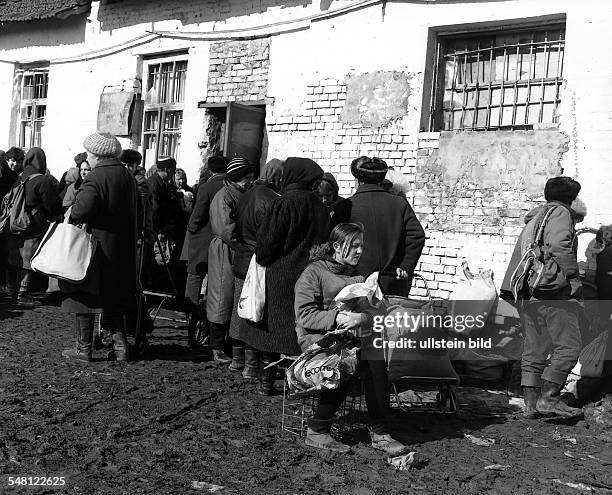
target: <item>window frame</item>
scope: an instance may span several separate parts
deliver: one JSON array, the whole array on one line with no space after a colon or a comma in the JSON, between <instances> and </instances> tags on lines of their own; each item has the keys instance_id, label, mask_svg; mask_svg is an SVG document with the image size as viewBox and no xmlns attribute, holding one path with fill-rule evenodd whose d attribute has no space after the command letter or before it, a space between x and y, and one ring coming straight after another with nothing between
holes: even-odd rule
<instances>
[{"instance_id":1,"label":"window frame","mask_svg":"<svg viewBox=\"0 0 612 495\"><path fill-rule=\"evenodd\" d=\"M143 113L142 142L143 165L148 166L154 163L159 156L163 148L163 141L165 136L174 136L174 152L168 155L178 160L180 153L180 149L183 125L187 79L187 74L189 66L187 50L165 55L157 55L143 59L142 73L144 106ZM164 64L173 64L172 76L168 78L171 82L172 88L164 94L172 94L171 101L159 102L163 80L161 76ZM150 69L155 66L160 66L156 82L158 99L152 103L149 98ZM172 119L172 114L178 115L179 126L168 130L165 125L168 119ZM155 140L154 148L155 156L147 162L147 151L151 139ZM177 72L184 74L180 79L182 83L179 93L182 98L176 98L176 90ZM156 121L156 128L151 128L149 124L149 117ZM184 63L184 69L177 71L176 66Z\"/></svg>"},{"instance_id":2,"label":"window frame","mask_svg":"<svg viewBox=\"0 0 612 495\"><path fill-rule=\"evenodd\" d=\"M42 147L43 143L43 129L46 121L47 113L47 103L49 87L49 66L22 66L17 69L17 75L19 79L19 99L17 125L16 141L19 147L26 149L34 147ZM36 81L37 76L43 76L44 97L36 97L36 90L37 86ZM26 81L30 77L32 78L31 95L25 95ZM29 142L26 142L26 132L27 122L30 126ZM31 113L24 118L24 114L30 107ZM42 107L44 114L40 117L39 112Z\"/></svg>"},{"instance_id":3,"label":"window frame","mask_svg":"<svg viewBox=\"0 0 612 495\"><path fill-rule=\"evenodd\" d=\"M566 40L566 27L565 16L518 23L479 23L446 30L442 27L431 29L427 57L429 61L425 77L429 82L423 96L424 111L422 113L421 130L426 132L455 131L469 131L482 132L500 130L514 130L523 129L530 130L542 125L557 125L559 120L558 110L561 103L561 87L565 81L563 74ZM496 52L504 51L502 72L504 76L500 81L472 82L473 88L465 81L458 92L455 85L449 88L445 88L446 72L445 46L450 42L464 39L475 41L488 37L510 37L525 33L536 33L560 31L563 38L539 42L534 40L528 43L495 43L494 47L483 47L478 50L488 53L490 71ZM557 59L560 66L555 77L534 76L537 62L534 56L533 46L537 49L543 45L557 49ZM507 79L505 74L510 72L511 49L524 58L523 47L531 45L528 62L530 77L524 80L519 78ZM462 114L459 127L454 125L453 108L458 109L451 103L450 113L451 125L447 128L445 117L449 110L444 108L445 91L452 95L460 95L463 99L462 106L458 106ZM488 87L488 102L484 106L487 112L485 126L479 125L479 113L484 110L479 107L478 96L472 106L465 105L470 90L477 96L484 85ZM543 109L544 104L552 104L552 123L544 119ZM537 123L529 120L531 107L539 104ZM513 91L513 101L510 105L504 101L506 89ZM545 99L547 86L555 88L552 100ZM472 123L465 127L464 116L471 111ZM499 92L499 101L495 103L491 91L492 86ZM531 89L539 86L540 96L532 97ZM507 123L504 112L512 110L511 123ZM491 120L492 116L491 107L495 110L497 123L492 125ZM548 54L548 60L544 50L544 64L550 63L552 49ZM524 100L519 98L519 89L527 92ZM517 112L518 107L524 107L524 111ZM457 51L458 57L466 53ZM523 122L516 118L522 115Z\"/></svg>"}]
</instances>

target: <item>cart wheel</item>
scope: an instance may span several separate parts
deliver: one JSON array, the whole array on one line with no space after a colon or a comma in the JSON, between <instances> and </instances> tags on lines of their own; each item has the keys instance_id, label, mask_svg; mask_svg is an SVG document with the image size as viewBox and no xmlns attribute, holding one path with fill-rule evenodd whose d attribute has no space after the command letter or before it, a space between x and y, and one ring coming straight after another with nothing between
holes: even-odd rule
<instances>
[{"instance_id":1,"label":"cart wheel","mask_svg":"<svg viewBox=\"0 0 612 495\"><path fill-rule=\"evenodd\" d=\"M437 395L441 411L446 414L455 414L457 411L457 401L455 392L449 388L445 388L440 390L439 394Z\"/></svg>"}]
</instances>

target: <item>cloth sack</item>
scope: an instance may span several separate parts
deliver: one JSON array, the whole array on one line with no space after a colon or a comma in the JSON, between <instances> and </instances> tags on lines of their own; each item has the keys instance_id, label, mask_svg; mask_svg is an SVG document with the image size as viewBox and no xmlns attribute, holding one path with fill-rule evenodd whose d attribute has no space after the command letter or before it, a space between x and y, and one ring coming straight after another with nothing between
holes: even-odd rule
<instances>
[{"instance_id":1,"label":"cloth sack","mask_svg":"<svg viewBox=\"0 0 612 495\"><path fill-rule=\"evenodd\" d=\"M578 362L575 366L571 373L581 377L598 378L602 377L606 352L609 330L606 329L590 343L583 348L580 354Z\"/></svg>"},{"instance_id":2,"label":"cloth sack","mask_svg":"<svg viewBox=\"0 0 612 495\"><path fill-rule=\"evenodd\" d=\"M294 395L307 395L335 389L350 379L357 369L358 363L357 351L358 347L354 339L336 339L332 336L328 336L308 348L286 371L286 377L289 388Z\"/></svg>"},{"instance_id":3,"label":"cloth sack","mask_svg":"<svg viewBox=\"0 0 612 495\"><path fill-rule=\"evenodd\" d=\"M453 317L453 321L458 316L475 316L482 315L486 323L498 298L498 293L493 280L493 273L490 269L475 275L472 274L466 261L463 261L462 266L463 276L463 280L458 283L449 297L449 312ZM451 328L456 333L468 336L474 329L475 325L464 325Z\"/></svg>"},{"instance_id":4,"label":"cloth sack","mask_svg":"<svg viewBox=\"0 0 612 495\"><path fill-rule=\"evenodd\" d=\"M261 321L263 317L265 304L265 268L256 262L256 256L253 255L250 262L238 304L237 312L240 317L255 323Z\"/></svg>"},{"instance_id":5,"label":"cloth sack","mask_svg":"<svg viewBox=\"0 0 612 495\"><path fill-rule=\"evenodd\" d=\"M74 283L78 283L84 281L94 253L95 245L91 234L87 233L85 229L68 223L69 212L67 212L64 223L52 223L45 234L31 260L30 265L33 270L58 279Z\"/></svg>"}]
</instances>

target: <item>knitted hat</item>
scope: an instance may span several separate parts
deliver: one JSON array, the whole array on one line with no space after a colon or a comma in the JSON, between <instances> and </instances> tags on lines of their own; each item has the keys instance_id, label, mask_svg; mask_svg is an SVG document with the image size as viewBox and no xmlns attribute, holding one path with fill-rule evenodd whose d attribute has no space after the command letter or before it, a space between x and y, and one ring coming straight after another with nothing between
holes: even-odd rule
<instances>
[{"instance_id":1,"label":"knitted hat","mask_svg":"<svg viewBox=\"0 0 612 495\"><path fill-rule=\"evenodd\" d=\"M223 156L210 156L207 161L207 169L214 173L219 173L221 174L226 173L228 164L229 163L229 159Z\"/></svg>"},{"instance_id":2,"label":"knitted hat","mask_svg":"<svg viewBox=\"0 0 612 495\"><path fill-rule=\"evenodd\" d=\"M237 181L241 179L250 173L255 173L255 166L252 164L245 158L241 156L235 156L229 163L227 167L226 178L231 181Z\"/></svg>"},{"instance_id":3,"label":"knitted hat","mask_svg":"<svg viewBox=\"0 0 612 495\"><path fill-rule=\"evenodd\" d=\"M102 157L111 157L115 158L119 156L122 150L121 146L116 137L111 134L97 132L90 135L84 140L83 145L86 150L95 155Z\"/></svg>"},{"instance_id":4,"label":"knitted hat","mask_svg":"<svg viewBox=\"0 0 612 495\"><path fill-rule=\"evenodd\" d=\"M364 183L377 184L381 182L385 178L388 168L387 163L376 157L370 159L369 157L363 156L354 160L351 164L351 173L357 180Z\"/></svg>"},{"instance_id":5,"label":"knitted hat","mask_svg":"<svg viewBox=\"0 0 612 495\"><path fill-rule=\"evenodd\" d=\"M157 169L160 170L164 170L176 168L177 163L175 159L171 157L159 157L156 162Z\"/></svg>"},{"instance_id":6,"label":"knitted hat","mask_svg":"<svg viewBox=\"0 0 612 495\"><path fill-rule=\"evenodd\" d=\"M142 161L142 155L136 150L131 149L123 150L120 156L120 161L125 164L129 163L132 164L140 165Z\"/></svg>"},{"instance_id":7,"label":"knitted hat","mask_svg":"<svg viewBox=\"0 0 612 495\"><path fill-rule=\"evenodd\" d=\"M560 176L549 179L546 183L544 191L545 199L548 201L558 201L569 205L576 199L581 189L580 183L569 177L565 176Z\"/></svg>"},{"instance_id":8,"label":"knitted hat","mask_svg":"<svg viewBox=\"0 0 612 495\"><path fill-rule=\"evenodd\" d=\"M83 152L76 155L75 154L74 160L77 166L80 166L83 162L87 161L87 153L85 152Z\"/></svg>"}]
</instances>

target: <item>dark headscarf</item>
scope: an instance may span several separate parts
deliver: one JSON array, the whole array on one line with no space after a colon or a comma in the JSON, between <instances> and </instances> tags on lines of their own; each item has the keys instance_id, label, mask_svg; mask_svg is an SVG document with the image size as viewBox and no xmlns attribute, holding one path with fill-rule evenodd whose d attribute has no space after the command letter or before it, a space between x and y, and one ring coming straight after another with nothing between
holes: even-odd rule
<instances>
[{"instance_id":1,"label":"dark headscarf","mask_svg":"<svg viewBox=\"0 0 612 495\"><path fill-rule=\"evenodd\" d=\"M296 185L295 187L306 189L312 187L313 183L322 177L324 172L322 168L317 163L310 159L297 157L290 157L287 158L283 167L283 174L282 189L286 190L288 186Z\"/></svg>"},{"instance_id":2,"label":"dark headscarf","mask_svg":"<svg viewBox=\"0 0 612 495\"><path fill-rule=\"evenodd\" d=\"M29 150L25 156L23 164L24 169L31 167L39 173L45 174L47 170L46 156L44 152L40 147L34 147Z\"/></svg>"}]
</instances>

